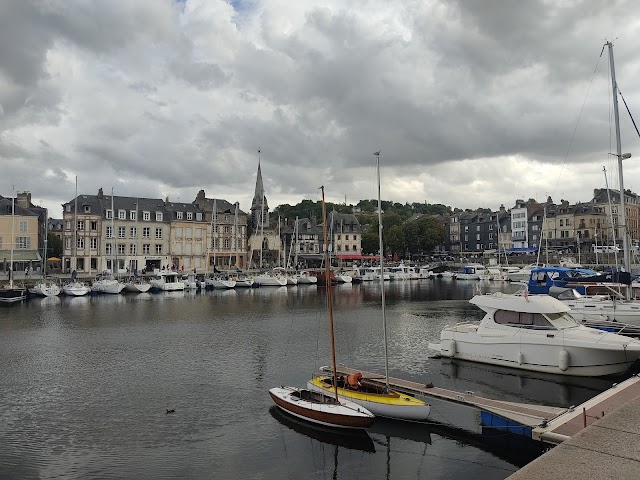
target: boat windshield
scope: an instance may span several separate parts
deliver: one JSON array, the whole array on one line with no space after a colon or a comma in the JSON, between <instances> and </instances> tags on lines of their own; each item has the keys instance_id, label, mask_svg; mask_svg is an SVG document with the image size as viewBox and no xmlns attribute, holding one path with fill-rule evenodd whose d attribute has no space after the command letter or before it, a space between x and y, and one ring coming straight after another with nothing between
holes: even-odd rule
<instances>
[{"instance_id":1,"label":"boat windshield","mask_svg":"<svg viewBox=\"0 0 640 480\"><path fill-rule=\"evenodd\" d=\"M549 313L545 315L552 323L557 329L564 329L576 327L578 326L577 322L569 312L563 312L559 313Z\"/></svg>"}]
</instances>

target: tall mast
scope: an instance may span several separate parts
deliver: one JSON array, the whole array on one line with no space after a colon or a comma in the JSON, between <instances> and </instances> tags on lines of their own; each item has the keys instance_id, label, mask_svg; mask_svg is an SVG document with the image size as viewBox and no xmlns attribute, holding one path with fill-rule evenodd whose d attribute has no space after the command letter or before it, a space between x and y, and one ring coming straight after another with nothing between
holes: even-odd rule
<instances>
[{"instance_id":1,"label":"tall mast","mask_svg":"<svg viewBox=\"0 0 640 480\"><path fill-rule=\"evenodd\" d=\"M630 158L631 154L622 154L620 133L618 104L617 99L617 84L615 75L615 71L613 51L613 46L612 42L607 42L610 64L612 88L615 126L616 140L616 153L618 160L618 165L620 189L620 209L623 245L623 260L625 271L630 273L630 254L628 240L625 209L623 173L622 162L623 158ZM627 299L630 299L630 288L627 288L626 295Z\"/></svg>"},{"instance_id":2,"label":"tall mast","mask_svg":"<svg viewBox=\"0 0 640 480\"><path fill-rule=\"evenodd\" d=\"M239 202L235 202L234 228L234 250L236 254L236 268L240 267L239 266L239 257L238 240L238 236L237 232L238 228L238 216Z\"/></svg>"},{"instance_id":3,"label":"tall mast","mask_svg":"<svg viewBox=\"0 0 640 480\"><path fill-rule=\"evenodd\" d=\"M260 238L261 236L260 253L260 264L259 262L260 269L262 269L263 253L264 229L264 190L261 193L261 213L260 217L261 223ZM260 156L262 150L258 149L259 159L258 170L260 173Z\"/></svg>"},{"instance_id":4,"label":"tall mast","mask_svg":"<svg viewBox=\"0 0 640 480\"><path fill-rule=\"evenodd\" d=\"M112 217L111 221L112 231L112 246L111 261L111 265L112 275L115 275L114 257L115 255L115 229L114 222L115 214L114 205L113 186L111 192L111 203ZM77 195L76 200L77 202Z\"/></svg>"},{"instance_id":5,"label":"tall mast","mask_svg":"<svg viewBox=\"0 0 640 480\"><path fill-rule=\"evenodd\" d=\"M212 232L212 254L213 256L214 274L216 269L216 246L218 238L217 231L217 203L216 199L213 200L212 225L213 225Z\"/></svg>"},{"instance_id":6,"label":"tall mast","mask_svg":"<svg viewBox=\"0 0 640 480\"><path fill-rule=\"evenodd\" d=\"M294 227L295 239L295 255L294 257L295 267L297 270L298 262L298 249L299 251L298 244L298 216L296 216L296 222Z\"/></svg>"},{"instance_id":7,"label":"tall mast","mask_svg":"<svg viewBox=\"0 0 640 480\"><path fill-rule=\"evenodd\" d=\"M337 361L336 363L335 341L332 298L331 279L331 274L329 262L329 252L328 243L327 222L325 201L324 186L321 186L322 196L322 206L323 228L325 262L325 280L327 292L327 297L329 316L331 342L332 358L333 380L334 392L336 401L338 401Z\"/></svg>"},{"instance_id":8,"label":"tall mast","mask_svg":"<svg viewBox=\"0 0 640 480\"><path fill-rule=\"evenodd\" d=\"M610 216L612 231L612 240L613 246L616 247L616 231L615 233L616 226L613 220L613 212L610 191L607 176L606 169L603 165L603 170L607 192L609 208ZM615 247L614 250L614 255L616 266L618 265L618 255L617 250ZM596 250L596 261L597 259L597 248Z\"/></svg>"},{"instance_id":9,"label":"tall mast","mask_svg":"<svg viewBox=\"0 0 640 480\"><path fill-rule=\"evenodd\" d=\"M14 234L15 212L15 188L16 187L12 186L12 210L11 233L11 239L10 262L10 288L13 288L13 280L14 274L13 261L15 238Z\"/></svg>"},{"instance_id":10,"label":"tall mast","mask_svg":"<svg viewBox=\"0 0 640 480\"><path fill-rule=\"evenodd\" d=\"M74 212L74 222L73 229L74 233L73 240L74 245L73 246L73 255L72 270L77 270L77 211L77 201L78 197L77 178L76 174L75 181L75 196L74 205L75 203Z\"/></svg>"},{"instance_id":11,"label":"tall mast","mask_svg":"<svg viewBox=\"0 0 640 480\"><path fill-rule=\"evenodd\" d=\"M380 273L381 301L381 307L383 326L384 349L385 365L385 380L386 390L389 390L388 356L387 339L387 328L386 323L385 300L384 277L384 268L383 239L382 235L383 231L381 211L382 213L381 202L380 160L379 159L381 150L373 154L376 156L377 170L378 194L378 220L379 224L378 228L379 240L379 251Z\"/></svg>"}]
</instances>

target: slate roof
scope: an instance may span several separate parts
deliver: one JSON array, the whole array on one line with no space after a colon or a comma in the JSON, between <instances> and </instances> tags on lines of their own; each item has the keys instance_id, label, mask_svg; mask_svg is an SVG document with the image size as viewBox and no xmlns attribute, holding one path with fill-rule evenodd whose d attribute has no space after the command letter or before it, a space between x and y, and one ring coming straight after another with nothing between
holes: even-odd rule
<instances>
[{"instance_id":1,"label":"slate roof","mask_svg":"<svg viewBox=\"0 0 640 480\"><path fill-rule=\"evenodd\" d=\"M5 216L5 215L12 216L12 199L0 196L0 215ZM39 214L30 209L22 208L16 202L14 209L14 216L37 216Z\"/></svg>"}]
</instances>

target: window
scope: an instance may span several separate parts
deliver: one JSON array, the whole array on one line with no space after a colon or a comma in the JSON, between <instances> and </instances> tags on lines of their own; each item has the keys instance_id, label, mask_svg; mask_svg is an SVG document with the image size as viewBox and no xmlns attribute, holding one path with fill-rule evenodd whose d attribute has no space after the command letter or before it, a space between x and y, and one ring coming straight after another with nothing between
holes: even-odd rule
<instances>
[{"instance_id":1,"label":"window","mask_svg":"<svg viewBox=\"0 0 640 480\"><path fill-rule=\"evenodd\" d=\"M223 246L223 248L228 249L230 248L230 240L228 239L224 239Z\"/></svg>"},{"instance_id":2,"label":"window","mask_svg":"<svg viewBox=\"0 0 640 480\"><path fill-rule=\"evenodd\" d=\"M187 212L187 220L193 220L193 213L191 212Z\"/></svg>"},{"instance_id":3,"label":"window","mask_svg":"<svg viewBox=\"0 0 640 480\"><path fill-rule=\"evenodd\" d=\"M112 253L112 245L111 243L107 243L105 246L105 254L107 255L111 255Z\"/></svg>"},{"instance_id":4,"label":"window","mask_svg":"<svg viewBox=\"0 0 640 480\"><path fill-rule=\"evenodd\" d=\"M464 239L465 242L468 241L468 235L466 235L465 234Z\"/></svg>"},{"instance_id":5,"label":"window","mask_svg":"<svg viewBox=\"0 0 640 480\"><path fill-rule=\"evenodd\" d=\"M183 218L183 212L176 212L176 216L177 220L182 220Z\"/></svg>"},{"instance_id":6,"label":"window","mask_svg":"<svg viewBox=\"0 0 640 480\"><path fill-rule=\"evenodd\" d=\"M198 221L202 221L202 213L198 212L196 214L196 220Z\"/></svg>"},{"instance_id":7,"label":"window","mask_svg":"<svg viewBox=\"0 0 640 480\"><path fill-rule=\"evenodd\" d=\"M192 238L192 228L190 227L186 228L185 229L185 236L188 238Z\"/></svg>"},{"instance_id":8,"label":"window","mask_svg":"<svg viewBox=\"0 0 640 480\"><path fill-rule=\"evenodd\" d=\"M553 326L542 314L536 313L529 313L501 310L495 311L494 318L495 322L499 324L522 326L526 328L548 329L555 330Z\"/></svg>"},{"instance_id":9,"label":"window","mask_svg":"<svg viewBox=\"0 0 640 480\"><path fill-rule=\"evenodd\" d=\"M91 231L97 231L97 221L91 221L90 226Z\"/></svg>"},{"instance_id":10,"label":"window","mask_svg":"<svg viewBox=\"0 0 640 480\"><path fill-rule=\"evenodd\" d=\"M106 229L106 238L109 239L113 237L113 231L111 226L107 226Z\"/></svg>"},{"instance_id":11,"label":"window","mask_svg":"<svg viewBox=\"0 0 640 480\"><path fill-rule=\"evenodd\" d=\"M226 233L230 233L230 227L229 225L225 225L223 229L223 232Z\"/></svg>"},{"instance_id":12,"label":"window","mask_svg":"<svg viewBox=\"0 0 640 480\"><path fill-rule=\"evenodd\" d=\"M202 228L196 228L195 231L195 238L200 239L202 238Z\"/></svg>"},{"instance_id":13,"label":"window","mask_svg":"<svg viewBox=\"0 0 640 480\"><path fill-rule=\"evenodd\" d=\"M469 231L469 227L467 224L464 228L464 231L467 232Z\"/></svg>"},{"instance_id":14,"label":"window","mask_svg":"<svg viewBox=\"0 0 640 480\"><path fill-rule=\"evenodd\" d=\"M65 230L71 230L71 221L66 221L65 224Z\"/></svg>"},{"instance_id":15,"label":"window","mask_svg":"<svg viewBox=\"0 0 640 480\"><path fill-rule=\"evenodd\" d=\"M113 211L111 209L107 209L106 212L106 218L109 219L113 218Z\"/></svg>"},{"instance_id":16,"label":"window","mask_svg":"<svg viewBox=\"0 0 640 480\"><path fill-rule=\"evenodd\" d=\"M124 210L118 210L118 219L122 220L126 219L126 211Z\"/></svg>"},{"instance_id":17,"label":"window","mask_svg":"<svg viewBox=\"0 0 640 480\"><path fill-rule=\"evenodd\" d=\"M137 227L131 227L130 230L130 238L135 239L137 236Z\"/></svg>"},{"instance_id":18,"label":"window","mask_svg":"<svg viewBox=\"0 0 640 480\"><path fill-rule=\"evenodd\" d=\"M20 232L26 233L27 231L27 221L25 220L20 220L19 229Z\"/></svg>"},{"instance_id":19,"label":"window","mask_svg":"<svg viewBox=\"0 0 640 480\"><path fill-rule=\"evenodd\" d=\"M178 238L182 238L182 227L176 227L176 237Z\"/></svg>"},{"instance_id":20,"label":"window","mask_svg":"<svg viewBox=\"0 0 640 480\"><path fill-rule=\"evenodd\" d=\"M155 217L156 221L161 221L163 220L163 216L162 212L156 212Z\"/></svg>"},{"instance_id":21,"label":"window","mask_svg":"<svg viewBox=\"0 0 640 480\"><path fill-rule=\"evenodd\" d=\"M352 249L353 251L357 251L357 246L355 245L353 245Z\"/></svg>"},{"instance_id":22,"label":"window","mask_svg":"<svg viewBox=\"0 0 640 480\"><path fill-rule=\"evenodd\" d=\"M94 237L90 238L90 248L93 250L97 250L98 246L98 239Z\"/></svg>"},{"instance_id":23,"label":"window","mask_svg":"<svg viewBox=\"0 0 640 480\"><path fill-rule=\"evenodd\" d=\"M562 219L560 219L559 224L560 226L564 226L564 220Z\"/></svg>"},{"instance_id":24,"label":"window","mask_svg":"<svg viewBox=\"0 0 640 480\"><path fill-rule=\"evenodd\" d=\"M84 212L86 213L90 213L91 211L91 207L88 205L84 205Z\"/></svg>"},{"instance_id":25,"label":"window","mask_svg":"<svg viewBox=\"0 0 640 480\"><path fill-rule=\"evenodd\" d=\"M135 221L137 220L137 211L133 210L131 211L130 212L130 220Z\"/></svg>"},{"instance_id":26,"label":"window","mask_svg":"<svg viewBox=\"0 0 640 480\"><path fill-rule=\"evenodd\" d=\"M350 250L350 246L349 245L345 245L345 251L349 251Z\"/></svg>"},{"instance_id":27,"label":"window","mask_svg":"<svg viewBox=\"0 0 640 480\"><path fill-rule=\"evenodd\" d=\"M345 235L345 240L348 241L349 239L349 235Z\"/></svg>"},{"instance_id":28,"label":"window","mask_svg":"<svg viewBox=\"0 0 640 480\"><path fill-rule=\"evenodd\" d=\"M125 253L125 245L123 244L118 244L118 254L120 255L124 255Z\"/></svg>"},{"instance_id":29,"label":"window","mask_svg":"<svg viewBox=\"0 0 640 480\"><path fill-rule=\"evenodd\" d=\"M77 248L80 249L84 249L84 237L78 237L77 240Z\"/></svg>"},{"instance_id":30,"label":"window","mask_svg":"<svg viewBox=\"0 0 640 480\"><path fill-rule=\"evenodd\" d=\"M493 233L489 233L489 238L491 241L494 237L493 238Z\"/></svg>"},{"instance_id":31,"label":"window","mask_svg":"<svg viewBox=\"0 0 640 480\"><path fill-rule=\"evenodd\" d=\"M66 237L65 240L65 247L66 249L70 249L71 247L71 237Z\"/></svg>"},{"instance_id":32,"label":"window","mask_svg":"<svg viewBox=\"0 0 640 480\"><path fill-rule=\"evenodd\" d=\"M155 238L158 239L162 239L162 229L163 228L159 227L155 229Z\"/></svg>"},{"instance_id":33,"label":"window","mask_svg":"<svg viewBox=\"0 0 640 480\"><path fill-rule=\"evenodd\" d=\"M126 227L124 227L120 226L119 228L118 226L118 238L122 238L121 239L125 238L126 231Z\"/></svg>"},{"instance_id":34,"label":"window","mask_svg":"<svg viewBox=\"0 0 640 480\"><path fill-rule=\"evenodd\" d=\"M481 235L479 234L476 235L476 240L478 240L478 242L481 238L480 239Z\"/></svg>"},{"instance_id":35,"label":"window","mask_svg":"<svg viewBox=\"0 0 640 480\"><path fill-rule=\"evenodd\" d=\"M143 214L143 220L145 221L149 221L150 219L150 212L148 211L144 211Z\"/></svg>"},{"instance_id":36,"label":"window","mask_svg":"<svg viewBox=\"0 0 640 480\"><path fill-rule=\"evenodd\" d=\"M136 255L136 245L134 244L130 244L129 253L131 255Z\"/></svg>"},{"instance_id":37,"label":"window","mask_svg":"<svg viewBox=\"0 0 640 480\"><path fill-rule=\"evenodd\" d=\"M161 255L162 253L162 244L156 244L155 247L155 252L157 255Z\"/></svg>"},{"instance_id":38,"label":"window","mask_svg":"<svg viewBox=\"0 0 640 480\"><path fill-rule=\"evenodd\" d=\"M66 212L71 212L71 204L67 204L66 207Z\"/></svg>"},{"instance_id":39,"label":"window","mask_svg":"<svg viewBox=\"0 0 640 480\"><path fill-rule=\"evenodd\" d=\"M144 255L149 255L150 253L150 244L143 244L142 249Z\"/></svg>"},{"instance_id":40,"label":"window","mask_svg":"<svg viewBox=\"0 0 640 480\"><path fill-rule=\"evenodd\" d=\"M150 227L143 227L143 233L142 238L150 238Z\"/></svg>"},{"instance_id":41,"label":"window","mask_svg":"<svg viewBox=\"0 0 640 480\"><path fill-rule=\"evenodd\" d=\"M30 237L17 237L16 240L16 245L18 249L29 249L30 247Z\"/></svg>"},{"instance_id":42,"label":"window","mask_svg":"<svg viewBox=\"0 0 640 480\"><path fill-rule=\"evenodd\" d=\"M480 231L480 225L477 225L476 227L476 231Z\"/></svg>"}]
</instances>

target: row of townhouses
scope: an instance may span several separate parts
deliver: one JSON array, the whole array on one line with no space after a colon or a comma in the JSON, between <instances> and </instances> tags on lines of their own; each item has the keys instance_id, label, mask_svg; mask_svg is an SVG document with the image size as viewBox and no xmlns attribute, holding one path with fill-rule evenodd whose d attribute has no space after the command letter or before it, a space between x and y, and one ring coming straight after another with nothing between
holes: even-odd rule
<instances>
[{"instance_id":1,"label":"row of townhouses","mask_svg":"<svg viewBox=\"0 0 640 480\"><path fill-rule=\"evenodd\" d=\"M620 205L620 192L616 190L596 189L590 202L571 205L568 201L563 200L557 205L549 197L546 202L540 203L532 199L526 200L516 200L515 204L509 211L502 206L497 212L484 209L460 211L441 217L448 234L447 241L439 247L440 251L450 252L455 255L478 254L494 251L521 252L536 251L543 241L542 247L558 250L577 251L593 251L592 245L621 245L624 230ZM639 221L640 215L640 203L638 195L627 190L624 195L627 238L634 246L640 241Z\"/></svg>"},{"instance_id":2,"label":"row of townhouses","mask_svg":"<svg viewBox=\"0 0 640 480\"><path fill-rule=\"evenodd\" d=\"M256 189L250 212L246 213L235 204L223 199L207 198L203 189L191 203L171 202L167 199L142 198L105 195L101 188L96 195L81 194L62 205L63 219L48 218L46 210L32 204L30 192L18 193L15 199L0 197L0 258L6 271L13 251L14 268L36 267L45 255L48 232L59 236L63 244L61 264L63 272L138 271L172 267L200 272L252 267L311 265L323 259L322 225L314 218L286 219L274 226L269 217L269 209L262 183L261 171L258 165ZM511 210L501 206L496 212L485 209L459 211L439 217L448 233L446 242L436 249L454 255L479 254L498 251L527 252L537 250L542 240L546 249L592 251L592 245L620 245L623 233L619 191L596 189L590 202L571 205L565 200L556 205L549 197L546 202L517 200ZM357 260L363 258L361 247L363 228L353 214L338 213L334 210L328 214L329 250L337 260ZM640 203L636 194L625 191L625 210L628 235L632 244L637 245L639 240Z\"/></svg>"}]
</instances>

